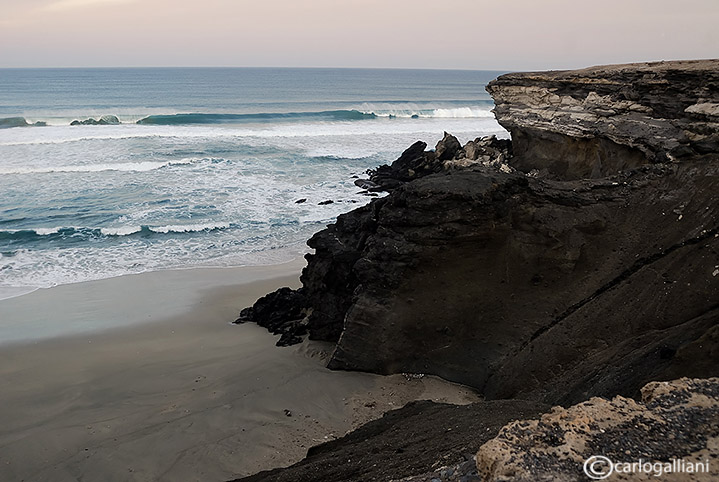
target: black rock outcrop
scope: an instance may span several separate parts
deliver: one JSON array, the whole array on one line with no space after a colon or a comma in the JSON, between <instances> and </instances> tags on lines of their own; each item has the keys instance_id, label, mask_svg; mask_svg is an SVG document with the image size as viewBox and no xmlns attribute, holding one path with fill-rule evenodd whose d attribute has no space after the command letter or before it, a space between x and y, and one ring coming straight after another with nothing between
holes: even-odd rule
<instances>
[{"instance_id":1,"label":"black rock outcrop","mask_svg":"<svg viewBox=\"0 0 719 482\"><path fill-rule=\"evenodd\" d=\"M591 396L636 395L645 382L683 377L719 376L719 150L716 146L719 60L621 66L560 73L508 74L487 86L497 101L496 116L512 132L512 154L506 141L488 138L462 145L447 134L433 152L416 142L395 163L370 172L370 181L391 194L338 218L337 222L312 237L308 244L315 249L302 275L304 321L280 307L274 318L309 331L309 337L337 342L328 367L385 373L412 372L433 374L474 387L490 398L521 398L571 404Z\"/></svg>"},{"instance_id":2,"label":"black rock outcrop","mask_svg":"<svg viewBox=\"0 0 719 482\"><path fill-rule=\"evenodd\" d=\"M462 147L457 138L445 132L443 139L438 142L433 151L426 151L427 144L419 140L403 152L401 156L390 165L384 165L368 171L369 180L358 180L354 182L357 186L370 191L390 191L407 182L432 174L479 165L503 165L511 155L511 142L506 139L498 139L494 136L483 138L478 138Z\"/></svg>"}]
</instances>

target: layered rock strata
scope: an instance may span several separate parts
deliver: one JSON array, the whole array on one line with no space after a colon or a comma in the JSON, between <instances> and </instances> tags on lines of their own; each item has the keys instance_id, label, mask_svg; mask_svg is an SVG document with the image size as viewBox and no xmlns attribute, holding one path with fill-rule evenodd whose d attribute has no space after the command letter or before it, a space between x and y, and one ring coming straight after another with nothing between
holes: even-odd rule
<instances>
[{"instance_id":1,"label":"layered rock strata","mask_svg":"<svg viewBox=\"0 0 719 482\"><path fill-rule=\"evenodd\" d=\"M510 131L517 158L513 165L521 170L544 169L562 178L602 177L617 171L649 163L678 161L719 151L719 60L703 60L605 66L572 71L518 73L503 75L486 86L496 103L495 114L500 124Z\"/></svg>"}]
</instances>

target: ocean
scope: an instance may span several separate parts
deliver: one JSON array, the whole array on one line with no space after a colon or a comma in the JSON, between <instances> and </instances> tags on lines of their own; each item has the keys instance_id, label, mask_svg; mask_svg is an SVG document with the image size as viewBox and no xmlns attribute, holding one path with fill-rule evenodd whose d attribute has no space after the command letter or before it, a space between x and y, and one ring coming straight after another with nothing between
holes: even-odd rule
<instances>
[{"instance_id":1,"label":"ocean","mask_svg":"<svg viewBox=\"0 0 719 482\"><path fill-rule=\"evenodd\" d=\"M304 241L340 214L372 200L352 183L367 170L395 159L412 143L422 139L432 147L447 130L463 141L486 135L507 136L490 111L494 105L483 87L501 72L421 70L225 68L129 69L0 69L0 300L40 288L156 270L201 267L222 267L273 264L291 260L307 250ZM69 125L74 121L105 117L110 125Z\"/></svg>"}]
</instances>

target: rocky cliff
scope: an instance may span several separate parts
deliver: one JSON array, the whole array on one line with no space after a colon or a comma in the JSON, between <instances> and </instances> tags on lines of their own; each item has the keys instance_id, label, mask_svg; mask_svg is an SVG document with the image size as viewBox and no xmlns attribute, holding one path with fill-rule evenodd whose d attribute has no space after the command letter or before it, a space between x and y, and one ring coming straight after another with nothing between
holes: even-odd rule
<instances>
[{"instance_id":1,"label":"rocky cliff","mask_svg":"<svg viewBox=\"0 0 719 482\"><path fill-rule=\"evenodd\" d=\"M386 373L406 372L429 373L474 387L490 398L525 398L555 403L573 403L591 396L635 395L646 382L683 376L702 377L717 375L719 326L719 158L717 117L719 60L620 66L541 74L511 74L499 77L487 87L497 101L496 118L512 132L512 143L492 138L478 139L463 146L449 134L430 152L422 142L412 146L394 163L371 172L370 179L358 183L368 188L389 190L391 195L344 215L307 242L314 250L302 275L303 289L274 293L240 317L266 324L287 343L299 341L301 335L337 342L328 367ZM531 166L548 174L521 172ZM555 134L570 142L556 144ZM590 178L567 179L582 173Z\"/></svg>"},{"instance_id":2,"label":"rocky cliff","mask_svg":"<svg viewBox=\"0 0 719 482\"><path fill-rule=\"evenodd\" d=\"M280 344L299 342L304 335L337 343L328 367L384 373L408 372L433 374L474 387L489 399L526 399L534 403L573 404L595 396L639 397L641 387L653 380L719 376L719 102L719 60L602 67L577 71L503 75L487 86L496 101L495 115L512 135L511 143L493 138L477 139L463 146L449 134L430 152L424 143L415 144L390 166L382 166L357 183L363 189L389 191L389 195L344 215L307 242L314 250L302 275L303 289L273 292L242 313L239 321L255 321L282 335Z\"/></svg>"},{"instance_id":3,"label":"rocky cliff","mask_svg":"<svg viewBox=\"0 0 719 482\"><path fill-rule=\"evenodd\" d=\"M505 74L489 84L487 88L496 103L495 113L500 124L510 131L517 158L513 165L521 170L544 169L563 178L601 177L644 164L680 161L719 151L719 60L668 62L606 66L571 71Z\"/></svg>"}]
</instances>

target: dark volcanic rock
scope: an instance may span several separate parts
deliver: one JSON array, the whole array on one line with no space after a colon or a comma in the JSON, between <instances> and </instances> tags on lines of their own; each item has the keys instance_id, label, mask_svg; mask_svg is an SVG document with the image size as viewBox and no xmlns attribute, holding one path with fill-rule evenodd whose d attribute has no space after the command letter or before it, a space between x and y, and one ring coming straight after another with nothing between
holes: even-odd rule
<instances>
[{"instance_id":1,"label":"dark volcanic rock","mask_svg":"<svg viewBox=\"0 0 719 482\"><path fill-rule=\"evenodd\" d=\"M519 137L543 128L542 135L568 137L567 147L556 151L556 161L565 166L577 158L577 173L598 167L583 160L600 159L599 173L642 164L603 179L546 180L516 172L498 160L510 154L500 139L478 139L459 149L448 135L433 153L417 142L391 165L379 168L370 179L383 187L394 182L390 195L342 216L307 242L314 250L302 275L304 291L301 309L307 314L306 326L285 315L280 317L316 339L338 342L329 362L329 367L386 373L409 372L433 374L480 389L487 397L540 399L553 403L572 403L596 395L637 395L640 387L652 380L719 375L719 202L719 153L699 153L696 143L683 144L694 155L683 155L681 162L658 164L660 152L673 153L670 125L688 131L697 128L697 109L704 111L703 147L709 148L716 133L709 107L692 107L715 94L701 92L696 75L713 86L714 73L706 73L707 63L691 64L685 75L674 72L684 64L634 67L501 77L489 90L502 96L497 105L500 119L514 119L511 129ZM630 106L610 119L653 111L657 137L652 142L643 130L624 132L621 123L598 125L591 133L583 115L558 115L553 124L540 122L548 112L528 113L526 96L538 90L519 82L539 82L554 110L581 97L580 108L601 108L594 91L620 85L622 77L648 96L643 109ZM524 168L533 160L538 168L559 171L542 157L533 157L515 141L510 164ZM592 149L600 147L614 159L610 166ZM679 79L686 83L686 92L661 100L678 89ZM606 90L600 91L604 103L619 102ZM642 83L638 73L659 83ZM637 151L642 157L641 163L630 160ZM604 71L608 77L605 87L599 80ZM451 151L453 159L439 160Z\"/></svg>"},{"instance_id":2,"label":"dark volcanic rock","mask_svg":"<svg viewBox=\"0 0 719 482\"><path fill-rule=\"evenodd\" d=\"M578 401L593 395L633 394L650 379L713 375L719 366L714 332L719 298L719 277L713 274L719 264L718 226L719 208L713 195L719 188L719 163L700 162L660 167L648 167L606 180L566 182L545 181L482 167L427 176L396 189L391 195L337 218L338 222L313 236L308 244L315 249L302 276L305 296L302 301L311 339L339 341L328 365L332 368L364 370L382 373L409 372L430 373L480 389L493 398L540 398L554 403ZM294 326L297 314L279 317Z\"/></svg>"},{"instance_id":3,"label":"dark volcanic rock","mask_svg":"<svg viewBox=\"0 0 719 482\"><path fill-rule=\"evenodd\" d=\"M457 168L464 168L477 165L486 165L493 164L498 167L506 162L511 155L511 143L507 140L501 140L493 136L478 138L462 147L457 138L445 132L443 139L438 142L434 151L425 151L426 143L419 141L411 146L390 166L384 165L374 170L368 170L371 179L354 181L357 186L370 191L390 191L407 182L429 175Z\"/></svg>"},{"instance_id":4,"label":"dark volcanic rock","mask_svg":"<svg viewBox=\"0 0 719 482\"><path fill-rule=\"evenodd\" d=\"M342 324L342 336L328 365L332 368L367 370L380 373L409 372L430 373L478 388L493 398L540 397L554 403L580 400L591 394L634 394L646 381L681 375L710 376L716 372L719 360L698 365L686 347L702 337L712 340L707 331L718 323L719 277L711 275L719 264L718 209L714 194L719 188L719 162L648 168L608 180L568 182L545 181L480 168L426 177L399 188L374 209L374 225L351 271L358 282ZM679 368L672 352L688 357Z\"/></svg>"},{"instance_id":5,"label":"dark volcanic rock","mask_svg":"<svg viewBox=\"0 0 719 482\"><path fill-rule=\"evenodd\" d=\"M400 157L393 162L391 166L383 165L374 170L367 171L370 175L370 181L378 187L370 189L373 190L390 190L396 188L404 182L407 182L416 177L418 169L425 170L424 166L429 167L429 158L433 158L434 154L430 154L425 151L427 144L421 141L418 141L404 151ZM435 168L431 168L431 172L435 172Z\"/></svg>"},{"instance_id":6,"label":"dark volcanic rock","mask_svg":"<svg viewBox=\"0 0 719 482\"><path fill-rule=\"evenodd\" d=\"M695 156L719 151L719 60L702 60L594 67L581 70L505 74L486 86L496 103L495 114L499 123L511 132L515 154L514 167L526 171L545 168L563 178L600 177L649 162L677 161Z\"/></svg>"},{"instance_id":7,"label":"dark volcanic rock","mask_svg":"<svg viewBox=\"0 0 719 482\"><path fill-rule=\"evenodd\" d=\"M443 161L453 159L462 147L456 137L444 131L443 139L439 141L435 149L436 160Z\"/></svg>"},{"instance_id":8,"label":"dark volcanic rock","mask_svg":"<svg viewBox=\"0 0 719 482\"><path fill-rule=\"evenodd\" d=\"M384 201L380 199L364 207L338 217L337 222L317 233L308 241L308 245L315 250L315 254L306 255L308 263L301 277L305 295L297 309L307 313L307 323L297 324L295 315L287 315L288 306L284 297L279 297L277 306L273 308L273 299L261 301L257 314L252 319L262 326L269 325L272 333L283 333L282 344L300 343L302 335L309 333L312 340L337 341L342 333L343 323L348 310L354 301L354 294L360 283L355 266L366 246L366 241L374 232L377 226L376 219ZM462 148L454 136L445 133L444 139L437 144L437 152L451 152L454 157L451 161L438 161L433 151L425 151L426 143L418 142L406 150L391 166L382 166L377 170L386 173L385 177L371 177L378 181L356 180L356 185L373 190L395 189L412 179L418 179L436 171L443 172L461 167L487 165L487 172L496 173L498 167L507 167L504 163L511 151L508 140L500 140L493 136L475 139ZM398 273L393 263L388 263L387 279ZM323 201L318 204L328 204L333 201Z\"/></svg>"},{"instance_id":9,"label":"dark volcanic rock","mask_svg":"<svg viewBox=\"0 0 719 482\"><path fill-rule=\"evenodd\" d=\"M464 406L445 405L427 401L413 402L401 409L386 413L382 418L367 424L339 439L311 448L306 459L290 467L268 471L238 480L245 482L347 482L389 481L429 471L441 465L457 464L470 460L475 451L485 442L496 436L501 427L512 420L535 417L549 409L546 405L523 401L508 400L504 401L480 402Z\"/></svg>"},{"instance_id":10,"label":"dark volcanic rock","mask_svg":"<svg viewBox=\"0 0 719 482\"><path fill-rule=\"evenodd\" d=\"M337 222L314 235L307 243L316 253L304 255L308 262L302 273L300 279L308 294L308 307L312 308L309 316L310 338L325 341L337 341L342 331L342 321L353 300L353 294L358 285L358 281L354 268L369 235L375 229L374 212L384 202L380 199L337 218Z\"/></svg>"},{"instance_id":11,"label":"dark volcanic rock","mask_svg":"<svg viewBox=\"0 0 719 482\"><path fill-rule=\"evenodd\" d=\"M381 186L369 180L362 179L358 179L354 181L354 184L360 188L366 190L381 190Z\"/></svg>"},{"instance_id":12,"label":"dark volcanic rock","mask_svg":"<svg viewBox=\"0 0 719 482\"><path fill-rule=\"evenodd\" d=\"M281 346L287 346L302 342L301 336L307 334L307 324L305 320L307 312L307 300L304 289L293 290L286 286L261 298L251 307L243 309L235 323L255 322L272 333L282 335L276 345Z\"/></svg>"}]
</instances>

